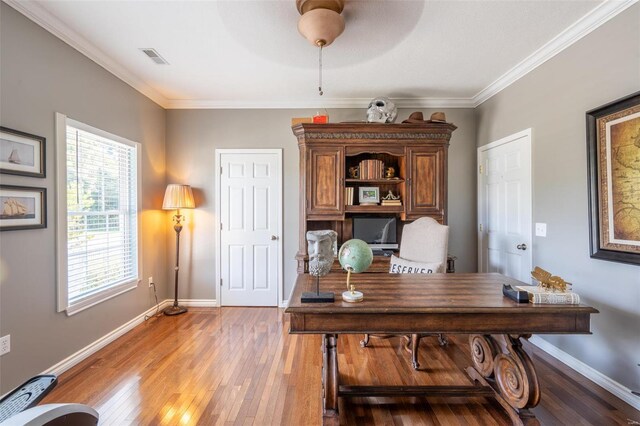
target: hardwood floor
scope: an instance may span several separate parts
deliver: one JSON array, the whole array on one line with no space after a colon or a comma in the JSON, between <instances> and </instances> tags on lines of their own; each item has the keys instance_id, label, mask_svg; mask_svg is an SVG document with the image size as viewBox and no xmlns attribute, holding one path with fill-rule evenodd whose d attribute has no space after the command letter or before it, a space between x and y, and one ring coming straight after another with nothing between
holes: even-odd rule
<instances>
[{"instance_id":1,"label":"hardwood floor","mask_svg":"<svg viewBox=\"0 0 640 426\"><path fill-rule=\"evenodd\" d=\"M320 335L288 335L288 317L278 308L191 308L187 314L171 317L164 316L151 319L63 374L58 385L42 403L75 402L89 404L99 412L101 425L211 425L216 424L261 425L321 425ZM420 354L421 371L414 372L400 338L372 340L368 349L359 346L360 335L340 336L339 353L341 380L347 384L470 384L462 369L470 364L467 336L449 336L450 344L444 348L439 347L435 337L423 338ZM626 425L633 421L640 422L640 413L531 345L526 346L537 368L542 391L542 403L533 411L543 425ZM420 398L354 398L340 401L340 424L429 425L509 425L508 417L494 400L481 398L466 399Z\"/></svg>"}]
</instances>

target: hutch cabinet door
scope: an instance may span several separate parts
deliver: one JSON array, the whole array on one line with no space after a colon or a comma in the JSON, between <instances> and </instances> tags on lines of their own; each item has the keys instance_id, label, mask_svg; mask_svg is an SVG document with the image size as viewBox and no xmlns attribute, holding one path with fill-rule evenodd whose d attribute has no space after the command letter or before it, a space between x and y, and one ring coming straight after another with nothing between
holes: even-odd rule
<instances>
[{"instance_id":1,"label":"hutch cabinet door","mask_svg":"<svg viewBox=\"0 0 640 426\"><path fill-rule=\"evenodd\" d=\"M310 147L308 151L307 184L307 215L309 219L328 219L335 218L341 221L344 217L344 203L343 199L344 171L344 147Z\"/></svg>"},{"instance_id":2,"label":"hutch cabinet door","mask_svg":"<svg viewBox=\"0 0 640 426\"><path fill-rule=\"evenodd\" d=\"M408 180L408 201L406 205L406 219L410 220L425 216L430 216L442 223L446 223L446 214L445 210L446 198L446 153L444 147L413 147L409 146L406 151L409 162L408 169L409 173Z\"/></svg>"}]
</instances>

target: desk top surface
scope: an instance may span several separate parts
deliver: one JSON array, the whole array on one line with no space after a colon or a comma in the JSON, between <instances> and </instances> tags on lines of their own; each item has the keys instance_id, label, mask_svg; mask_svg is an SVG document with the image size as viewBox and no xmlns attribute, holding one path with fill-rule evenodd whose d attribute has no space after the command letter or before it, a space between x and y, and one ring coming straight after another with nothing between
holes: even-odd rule
<instances>
[{"instance_id":1,"label":"desk top surface","mask_svg":"<svg viewBox=\"0 0 640 426\"><path fill-rule=\"evenodd\" d=\"M502 295L502 284L527 285L519 281L497 273L435 274L351 274L351 280L357 290L364 293L364 301L357 303L347 303L342 300L341 295L346 289L347 273L331 273L320 279L320 292L334 292L335 303L300 303L302 292L311 291L315 292L315 278L307 274L299 274L285 312L299 314L334 314L357 313L379 314L408 313L486 313L507 312L511 314L552 313L557 312L586 314L599 312L594 308L583 304L577 305L520 304Z\"/></svg>"}]
</instances>

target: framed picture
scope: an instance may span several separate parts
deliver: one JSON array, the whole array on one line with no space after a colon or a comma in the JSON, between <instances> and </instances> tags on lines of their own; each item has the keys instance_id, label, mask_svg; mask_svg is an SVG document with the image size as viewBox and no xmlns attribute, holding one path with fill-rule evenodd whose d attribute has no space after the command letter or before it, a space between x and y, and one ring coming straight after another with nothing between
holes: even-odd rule
<instances>
[{"instance_id":1,"label":"framed picture","mask_svg":"<svg viewBox=\"0 0 640 426\"><path fill-rule=\"evenodd\" d=\"M6 128L0 126L0 173L45 178L45 148L46 138Z\"/></svg>"},{"instance_id":2,"label":"framed picture","mask_svg":"<svg viewBox=\"0 0 640 426\"><path fill-rule=\"evenodd\" d=\"M590 239L591 257L613 261L636 264L640 264L640 91L631 95L590 111L586 112L589 179L590 224Z\"/></svg>"},{"instance_id":3,"label":"framed picture","mask_svg":"<svg viewBox=\"0 0 640 426\"><path fill-rule=\"evenodd\" d=\"M20 186L0 185L0 231L46 228L47 223L46 204L46 188L24 187Z\"/></svg>"},{"instance_id":4,"label":"framed picture","mask_svg":"<svg viewBox=\"0 0 640 426\"><path fill-rule=\"evenodd\" d=\"M379 187L359 187L359 205L371 205L378 204L380 200L379 199Z\"/></svg>"}]
</instances>

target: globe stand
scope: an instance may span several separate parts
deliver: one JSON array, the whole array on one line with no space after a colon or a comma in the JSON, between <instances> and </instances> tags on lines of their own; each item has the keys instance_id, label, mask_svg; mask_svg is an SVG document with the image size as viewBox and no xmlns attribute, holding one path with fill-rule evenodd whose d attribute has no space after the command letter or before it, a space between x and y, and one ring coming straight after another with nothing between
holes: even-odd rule
<instances>
[{"instance_id":1,"label":"globe stand","mask_svg":"<svg viewBox=\"0 0 640 426\"><path fill-rule=\"evenodd\" d=\"M301 303L332 303L335 301L335 297L334 293L330 292L319 292L319 285L320 277L316 275L316 292L303 292L301 299Z\"/></svg>"},{"instance_id":2,"label":"globe stand","mask_svg":"<svg viewBox=\"0 0 640 426\"><path fill-rule=\"evenodd\" d=\"M363 293L355 290L355 286L350 284L351 267L346 270L348 271L347 280L347 288L348 290L342 293L343 301L351 303L355 303L363 301Z\"/></svg>"}]
</instances>

